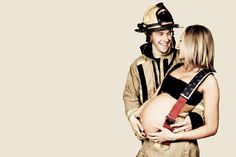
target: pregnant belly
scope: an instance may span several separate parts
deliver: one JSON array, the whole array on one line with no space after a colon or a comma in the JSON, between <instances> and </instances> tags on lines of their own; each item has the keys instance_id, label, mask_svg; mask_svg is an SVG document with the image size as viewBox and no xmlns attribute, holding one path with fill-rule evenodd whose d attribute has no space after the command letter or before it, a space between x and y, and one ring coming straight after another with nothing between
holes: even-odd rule
<instances>
[{"instance_id":1,"label":"pregnant belly","mask_svg":"<svg viewBox=\"0 0 236 157\"><path fill-rule=\"evenodd\" d=\"M158 131L158 129L154 126L163 126L165 119L166 115L168 115L173 106L176 101L176 99L175 99L168 94L167 93L163 93L155 97L148 102L142 111L140 116L140 120L143 126L146 133L152 133Z\"/></svg>"}]
</instances>

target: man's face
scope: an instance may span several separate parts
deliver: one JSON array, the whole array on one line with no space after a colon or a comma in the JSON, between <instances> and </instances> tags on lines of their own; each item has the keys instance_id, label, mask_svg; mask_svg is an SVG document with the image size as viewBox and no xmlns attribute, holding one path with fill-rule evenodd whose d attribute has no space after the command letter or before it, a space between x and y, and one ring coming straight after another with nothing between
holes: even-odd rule
<instances>
[{"instance_id":1,"label":"man's face","mask_svg":"<svg viewBox=\"0 0 236 157\"><path fill-rule=\"evenodd\" d=\"M168 51L172 44L172 36L173 34L172 30L162 30L158 31L152 32L151 37L151 41L154 46L158 52L159 51L162 55L163 53L163 55L168 53L170 51Z\"/></svg>"}]
</instances>

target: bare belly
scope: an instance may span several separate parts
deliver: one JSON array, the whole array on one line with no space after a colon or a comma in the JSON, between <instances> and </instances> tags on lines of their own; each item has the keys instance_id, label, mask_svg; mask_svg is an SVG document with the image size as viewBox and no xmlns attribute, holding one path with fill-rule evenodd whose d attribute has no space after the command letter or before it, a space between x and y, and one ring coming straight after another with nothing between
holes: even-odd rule
<instances>
[{"instance_id":1,"label":"bare belly","mask_svg":"<svg viewBox=\"0 0 236 157\"><path fill-rule=\"evenodd\" d=\"M158 129L154 126L163 126L165 119L166 115L170 114L169 113L176 101L176 99L175 99L168 94L167 93L163 93L159 95L150 100L143 110L142 111L140 116L140 120L143 126L146 133L150 133L158 131Z\"/></svg>"}]
</instances>

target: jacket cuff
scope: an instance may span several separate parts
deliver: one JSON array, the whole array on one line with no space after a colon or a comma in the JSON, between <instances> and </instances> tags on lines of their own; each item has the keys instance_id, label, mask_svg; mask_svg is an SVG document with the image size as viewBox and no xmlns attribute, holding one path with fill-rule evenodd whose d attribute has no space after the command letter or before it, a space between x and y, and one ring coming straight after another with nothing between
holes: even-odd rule
<instances>
[{"instance_id":1,"label":"jacket cuff","mask_svg":"<svg viewBox=\"0 0 236 157\"><path fill-rule=\"evenodd\" d=\"M193 112L190 112L189 114L190 120L191 118L192 129L195 129L200 127L203 126L203 120L201 116L197 113Z\"/></svg>"},{"instance_id":2,"label":"jacket cuff","mask_svg":"<svg viewBox=\"0 0 236 157\"><path fill-rule=\"evenodd\" d=\"M127 117L129 121L130 119L130 118L134 112L135 113L138 109L139 108L135 108L131 110L127 113Z\"/></svg>"}]
</instances>

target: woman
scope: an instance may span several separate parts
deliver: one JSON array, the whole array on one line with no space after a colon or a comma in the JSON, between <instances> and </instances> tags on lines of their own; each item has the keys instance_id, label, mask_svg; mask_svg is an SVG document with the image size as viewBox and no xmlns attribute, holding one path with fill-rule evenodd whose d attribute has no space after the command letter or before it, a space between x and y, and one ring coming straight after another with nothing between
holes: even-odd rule
<instances>
[{"instance_id":1,"label":"woman","mask_svg":"<svg viewBox=\"0 0 236 157\"><path fill-rule=\"evenodd\" d=\"M195 75L202 69L209 69L215 72L214 65L214 44L212 34L206 27L199 25L194 25L187 27L181 37L179 45L180 52L179 56L184 64L180 65L166 76L160 89L161 93L162 94L156 95L141 106L138 111L136 116L139 116L146 133L147 138L144 142L142 147L137 157L158 157L199 157L199 152L198 145L196 140L204 137L212 136L217 132L219 120L219 89L217 81L214 75L209 75L197 89L187 103L182 110L181 115L185 115L192 110L193 110L198 103L203 100L204 104L205 104L204 109L205 124L201 127L190 131L177 133L173 133L166 128L162 127L166 116L170 111L179 95ZM163 145L161 142L169 141L171 142L170 146ZM183 120L182 116L178 116L177 121Z\"/></svg>"}]
</instances>

